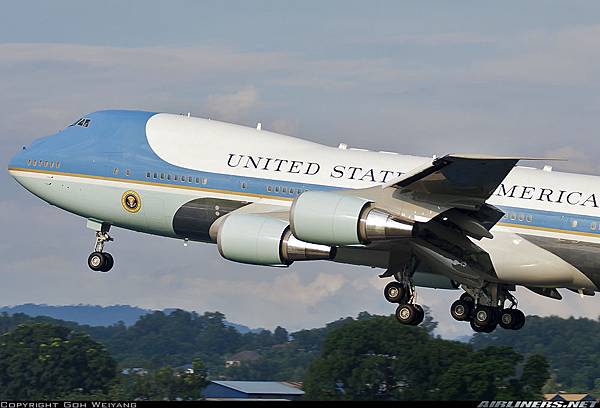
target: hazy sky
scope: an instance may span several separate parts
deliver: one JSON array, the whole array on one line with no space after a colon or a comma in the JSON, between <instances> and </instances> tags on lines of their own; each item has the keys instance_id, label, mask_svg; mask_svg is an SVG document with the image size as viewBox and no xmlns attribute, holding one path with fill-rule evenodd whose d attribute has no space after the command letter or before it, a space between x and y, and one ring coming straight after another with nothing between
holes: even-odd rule
<instances>
[{"instance_id":1,"label":"hazy sky","mask_svg":"<svg viewBox=\"0 0 600 408\"><path fill-rule=\"evenodd\" d=\"M383 1L111 1L38 1L0 2L0 161L6 164L13 153L37 137L53 133L87 112L107 108L127 108L184 113L254 126L259 120L265 128L332 145L342 142L358 147L425 155L464 152L565 157L570 160L554 167L600 175L600 3L589 1L457 1L421 2ZM376 270L319 262L274 269L239 265L221 259L214 245L193 244L184 249L182 242L114 229L115 241L106 248L116 257L116 266L110 274L91 273L85 263L93 244L93 232L86 229L84 220L47 205L18 186L5 172L0 172L0 304L37 303L66 304L129 304L152 308L179 307L201 311L220 310L232 321L270 328L280 324L291 329L310 327L364 310L374 313L392 313L394 309L382 296L383 281L376 277ZM520 305L526 313L597 316L600 300L564 293L566 301L556 302L519 290ZM467 324L453 322L447 310L458 292L420 290L419 302L429 305L440 323L439 334L451 337L471 332Z\"/></svg>"}]
</instances>

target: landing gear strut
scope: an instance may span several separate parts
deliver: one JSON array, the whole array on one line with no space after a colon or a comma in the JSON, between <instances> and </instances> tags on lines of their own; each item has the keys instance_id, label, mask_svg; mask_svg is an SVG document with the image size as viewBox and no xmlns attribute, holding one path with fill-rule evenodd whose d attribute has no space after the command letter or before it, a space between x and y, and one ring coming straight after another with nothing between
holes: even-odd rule
<instances>
[{"instance_id":1,"label":"landing gear strut","mask_svg":"<svg viewBox=\"0 0 600 408\"><path fill-rule=\"evenodd\" d=\"M110 224L102 223L102 224L91 221L88 221L88 226L93 225L95 228L100 227L96 231L96 240L94 248L94 252L91 253L88 258L88 265L91 270L98 272L107 272L111 270L114 264L114 260L111 254L107 252L104 252L104 244L113 240L108 233L110 229Z\"/></svg>"},{"instance_id":2,"label":"landing gear strut","mask_svg":"<svg viewBox=\"0 0 600 408\"><path fill-rule=\"evenodd\" d=\"M517 300L509 292L508 288L495 284L491 284L481 289L474 289L463 287L466 291L459 299L453 303L450 309L451 314L454 319L460 321L468 321L472 329L476 332L484 332L489 333L495 330L498 325L505 329L514 330L518 330L523 327L525 321L525 317L524 313L516 308L517 304ZM506 302L511 304L505 309Z\"/></svg>"}]
</instances>

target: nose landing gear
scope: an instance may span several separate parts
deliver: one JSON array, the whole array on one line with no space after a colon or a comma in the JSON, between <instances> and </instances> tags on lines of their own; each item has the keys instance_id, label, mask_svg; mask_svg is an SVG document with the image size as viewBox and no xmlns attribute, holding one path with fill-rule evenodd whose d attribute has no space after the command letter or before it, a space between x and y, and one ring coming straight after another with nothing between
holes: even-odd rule
<instances>
[{"instance_id":1,"label":"nose landing gear","mask_svg":"<svg viewBox=\"0 0 600 408\"><path fill-rule=\"evenodd\" d=\"M89 255L87 263L90 269L97 272L107 272L111 270L114 265L114 259L110 253L104 251L104 246L106 242L114 241L109 235L110 224L103 223L99 223L92 221L88 221L88 226L92 226L96 228L96 240L93 252Z\"/></svg>"}]
</instances>

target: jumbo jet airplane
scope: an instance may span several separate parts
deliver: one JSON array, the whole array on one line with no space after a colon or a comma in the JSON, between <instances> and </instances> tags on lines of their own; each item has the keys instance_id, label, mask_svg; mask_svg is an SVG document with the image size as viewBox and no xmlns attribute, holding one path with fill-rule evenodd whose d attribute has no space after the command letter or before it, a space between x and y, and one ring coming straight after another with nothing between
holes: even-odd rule
<instances>
[{"instance_id":1,"label":"jumbo jet airplane","mask_svg":"<svg viewBox=\"0 0 600 408\"><path fill-rule=\"evenodd\" d=\"M600 212L596 190L600 185L599 177L555 172L548 166L541 169L515 166L520 158L453 154L438 158L419 157L323 145L254 128L176 114L113 110L90 113L56 134L36 140L12 158L8 171L26 189L51 204L87 219L87 226L96 232L94 251L87 260L92 271L109 272L114 258L104 250L111 226L177 239L216 243L220 254L228 260L256 265L287 266L296 261L325 260L384 269L381 278L392 278L383 291L387 301L397 304L396 317L403 324L416 325L423 321L423 309L417 303L415 286L462 290L461 297L451 305L451 314L457 320L469 322L474 331L492 332L498 325L505 329L520 329L526 321L512 293L519 284L542 296L561 300L557 287L592 296L600 286Z\"/></svg>"}]
</instances>

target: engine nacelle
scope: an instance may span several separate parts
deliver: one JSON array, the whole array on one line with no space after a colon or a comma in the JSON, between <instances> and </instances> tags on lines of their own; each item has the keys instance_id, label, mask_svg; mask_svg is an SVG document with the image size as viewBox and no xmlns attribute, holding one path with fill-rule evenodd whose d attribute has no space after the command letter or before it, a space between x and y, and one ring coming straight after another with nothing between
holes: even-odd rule
<instances>
[{"instance_id":1,"label":"engine nacelle","mask_svg":"<svg viewBox=\"0 0 600 408\"><path fill-rule=\"evenodd\" d=\"M332 259L335 255L335 248L328 246L304 242L293 236L286 221L262 215L248 214L232 214L227 216L219 228L217 236L218 250L223 257L229 260L244 263L262 265L288 265L295 261L304 260L325 260Z\"/></svg>"},{"instance_id":2,"label":"engine nacelle","mask_svg":"<svg viewBox=\"0 0 600 408\"><path fill-rule=\"evenodd\" d=\"M411 237L413 232L414 221L409 219L402 219L371 205L371 201L359 197L328 192L316 191L307 191L300 195L293 203L290 214L290 225L294 236L301 240L321 244L338 246L369 243L373 241Z\"/></svg>"}]
</instances>

